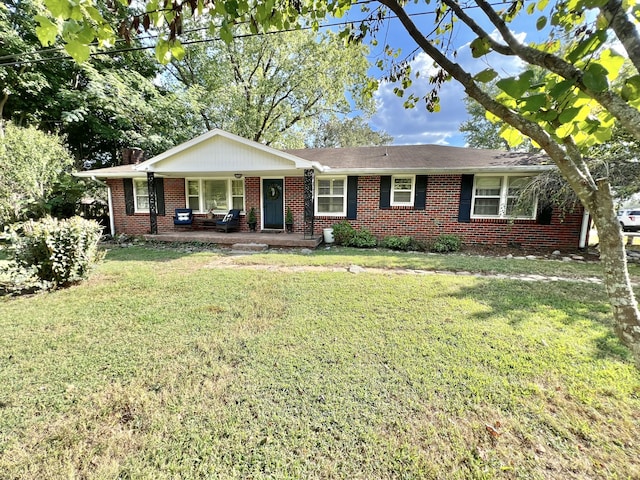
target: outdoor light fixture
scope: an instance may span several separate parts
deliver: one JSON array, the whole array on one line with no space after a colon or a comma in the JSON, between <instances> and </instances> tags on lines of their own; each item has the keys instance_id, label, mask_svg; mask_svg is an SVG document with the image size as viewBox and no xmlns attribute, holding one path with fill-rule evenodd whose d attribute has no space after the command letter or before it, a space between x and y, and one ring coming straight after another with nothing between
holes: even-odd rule
<instances>
[{"instance_id":1,"label":"outdoor light fixture","mask_svg":"<svg viewBox=\"0 0 640 480\"><path fill-rule=\"evenodd\" d=\"M234 176L237 180L238 179L242 178L242 174L240 173L235 173Z\"/></svg>"}]
</instances>

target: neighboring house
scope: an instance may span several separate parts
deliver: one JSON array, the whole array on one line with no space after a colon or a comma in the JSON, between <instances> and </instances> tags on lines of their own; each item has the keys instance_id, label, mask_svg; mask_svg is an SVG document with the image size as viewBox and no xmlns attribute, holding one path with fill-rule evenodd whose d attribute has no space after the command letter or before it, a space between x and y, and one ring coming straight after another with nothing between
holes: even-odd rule
<instances>
[{"instance_id":1,"label":"neighboring house","mask_svg":"<svg viewBox=\"0 0 640 480\"><path fill-rule=\"evenodd\" d=\"M533 200L529 204L516 203L517 194L530 177L555 167L542 155L430 145L287 150L280 151L220 130L213 130L143 162L82 172L76 175L105 180L109 190L112 231L134 235L174 231L173 215L176 208L192 208L196 217L205 218L209 211L221 216L232 208L242 209L241 230L249 230L243 216L252 206L257 210L259 230L283 230L286 208L291 208L295 219L294 232L319 235L323 229L345 219L356 228L368 228L376 237L409 235L425 241L444 233L460 235L467 244L553 248L574 248L585 245L588 219L583 210L562 214Z\"/></svg>"}]
</instances>

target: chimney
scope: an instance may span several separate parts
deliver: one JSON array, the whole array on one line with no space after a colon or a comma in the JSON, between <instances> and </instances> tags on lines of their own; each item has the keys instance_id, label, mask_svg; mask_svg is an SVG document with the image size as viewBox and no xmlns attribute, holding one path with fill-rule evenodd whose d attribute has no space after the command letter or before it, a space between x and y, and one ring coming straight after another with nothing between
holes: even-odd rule
<instances>
[{"instance_id":1,"label":"chimney","mask_svg":"<svg viewBox=\"0 0 640 480\"><path fill-rule=\"evenodd\" d=\"M122 148L122 165L129 165L131 164L136 165L143 161L144 161L145 153L142 149L134 147L133 148L129 147L130 148Z\"/></svg>"}]
</instances>

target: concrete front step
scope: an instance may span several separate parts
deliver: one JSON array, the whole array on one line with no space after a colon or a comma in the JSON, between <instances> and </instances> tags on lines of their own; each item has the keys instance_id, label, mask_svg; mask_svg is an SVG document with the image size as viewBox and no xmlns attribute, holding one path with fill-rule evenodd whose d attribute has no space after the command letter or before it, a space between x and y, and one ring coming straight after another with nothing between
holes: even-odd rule
<instances>
[{"instance_id":1,"label":"concrete front step","mask_svg":"<svg viewBox=\"0 0 640 480\"><path fill-rule=\"evenodd\" d=\"M259 252L268 250L269 246L267 244L259 243L236 243L232 245L232 251L245 252Z\"/></svg>"}]
</instances>

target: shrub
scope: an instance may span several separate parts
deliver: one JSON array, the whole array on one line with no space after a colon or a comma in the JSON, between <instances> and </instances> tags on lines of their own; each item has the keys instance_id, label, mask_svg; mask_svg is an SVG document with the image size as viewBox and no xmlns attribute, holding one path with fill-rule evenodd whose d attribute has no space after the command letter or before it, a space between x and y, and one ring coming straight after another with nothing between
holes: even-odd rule
<instances>
[{"instance_id":1,"label":"shrub","mask_svg":"<svg viewBox=\"0 0 640 480\"><path fill-rule=\"evenodd\" d=\"M377 239L369 230L365 229L356 230L354 235L351 240L346 246L350 246L360 248L373 248L377 246Z\"/></svg>"},{"instance_id":2,"label":"shrub","mask_svg":"<svg viewBox=\"0 0 640 480\"><path fill-rule=\"evenodd\" d=\"M51 217L47 217L38 221L28 221L18 225L10 231L13 254L13 259L10 263L9 272L15 280L26 272L32 272L33 277L39 282L52 288L62 287L86 278L91 268L102 257L97 247L102 234L102 228L97 222L76 217L64 220L57 220Z\"/></svg>"},{"instance_id":3,"label":"shrub","mask_svg":"<svg viewBox=\"0 0 640 480\"><path fill-rule=\"evenodd\" d=\"M333 234L335 243L339 245L346 245L351 239L354 235L356 231L348 222L344 221L337 223L332 226L333 230Z\"/></svg>"},{"instance_id":4,"label":"shrub","mask_svg":"<svg viewBox=\"0 0 640 480\"><path fill-rule=\"evenodd\" d=\"M409 236L388 236L383 239L381 243L382 247L394 250L409 251L414 251L420 249L420 245L413 237Z\"/></svg>"},{"instance_id":5,"label":"shrub","mask_svg":"<svg viewBox=\"0 0 640 480\"><path fill-rule=\"evenodd\" d=\"M356 247L359 248L371 248L377 246L377 239L369 230L365 229L357 230L347 222L343 221L333 225L333 234L335 243L339 245Z\"/></svg>"},{"instance_id":6,"label":"shrub","mask_svg":"<svg viewBox=\"0 0 640 480\"><path fill-rule=\"evenodd\" d=\"M431 243L430 249L432 252L443 253L454 252L459 251L462 245L462 241L460 237L456 235L452 234L441 234Z\"/></svg>"}]
</instances>

